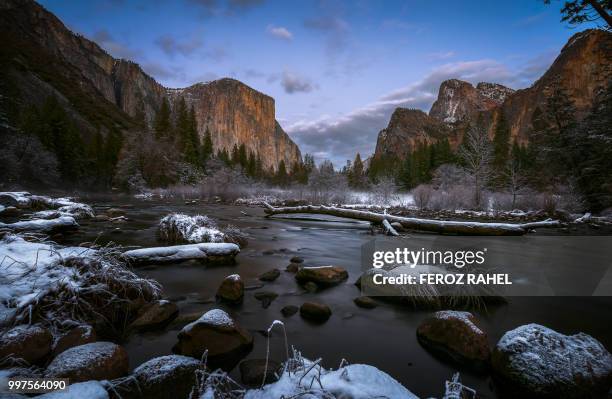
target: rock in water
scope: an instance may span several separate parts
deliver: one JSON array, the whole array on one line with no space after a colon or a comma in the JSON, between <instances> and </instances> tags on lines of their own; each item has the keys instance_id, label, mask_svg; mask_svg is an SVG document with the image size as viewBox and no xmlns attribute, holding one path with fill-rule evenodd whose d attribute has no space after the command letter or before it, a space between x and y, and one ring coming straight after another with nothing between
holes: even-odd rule
<instances>
[{"instance_id":1,"label":"rock in water","mask_svg":"<svg viewBox=\"0 0 612 399\"><path fill-rule=\"evenodd\" d=\"M300 284L304 284L308 282L313 282L320 286L331 286L339 284L348 278L348 274L346 270L341 267L335 266L321 266L319 267L304 267L299 269L296 275L296 279Z\"/></svg>"},{"instance_id":2,"label":"rock in water","mask_svg":"<svg viewBox=\"0 0 612 399\"><path fill-rule=\"evenodd\" d=\"M297 272L301 266L301 264L297 263L290 263L286 268L285 270L288 272L293 273L297 273Z\"/></svg>"},{"instance_id":3,"label":"rock in water","mask_svg":"<svg viewBox=\"0 0 612 399\"><path fill-rule=\"evenodd\" d=\"M483 371L487 368L490 352L487 335L478 325L476 318L470 312L454 311L439 311L422 322L417 329L417 337L420 343L427 349L435 353L478 371Z\"/></svg>"},{"instance_id":4,"label":"rock in water","mask_svg":"<svg viewBox=\"0 0 612 399\"><path fill-rule=\"evenodd\" d=\"M115 390L120 394L122 399L138 399L142 398L153 399L166 399L187 398L196 382L196 370L205 368L203 363L191 357L176 355L169 355L152 359L142 364L135 369L130 377L134 378L123 379L114 382Z\"/></svg>"},{"instance_id":5,"label":"rock in water","mask_svg":"<svg viewBox=\"0 0 612 399\"><path fill-rule=\"evenodd\" d=\"M254 296L257 300L261 301L263 309L264 308L268 308L273 300L277 298L278 294L274 292L268 291L259 291L254 294Z\"/></svg>"},{"instance_id":6,"label":"rock in water","mask_svg":"<svg viewBox=\"0 0 612 399\"><path fill-rule=\"evenodd\" d=\"M311 302L305 302L300 308L300 315L305 319L316 322L321 323L326 322L330 317L332 313L331 309L327 305L319 303Z\"/></svg>"},{"instance_id":7,"label":"rock in water","mask_svg":"<svg viewBox=\"0 0 612 399\"><path fill-rule=\"evenodd\" d=\"M582 398L605 397L612 384L612 356L599 341L584 333L567 336L546 327L536 324L527 324L519 327L504 334L494 349L491 358L492 366L497 380L507 389L516 391L515 395L543 398Z\"/></svg>"},{"instance_id":8,"label":"rock in water","mask_svg":"<svg viewBox=\"0 0 612 399\"><path fill-rule=\"evenodd\" d=\"M282 313L284 317L290 317L297 313L299 309L297 306L291 305L287 305L281 309L281 313Z\"/></svg>"},{"instance_id":9,"label":"rock in water","mask_svg":"<svg viewBox=\"0 0 612 399\"><path fill-rule=\"evenodd\" d=\"M262 281L270 282L276 280L280 275L280 271L277 269L273 269L266 272L259 276L259 280Z\"/></svg>"},{"instance_id":10,"label":"rock in water","mask_svg":"<svg viewBox=\"0 0 612 399\"><path fill-rule=\"evenodd\" d=\"M53 340L52 334L44 327L37 325L19 325L7 331L0 336L0 359L11 356L17 358L21 358L31 364L37 364L46 357L51 351Z\"/></svg>"},{"instance_id":11,"label":"rock in water","mask_svg":"<svg viewBox=\"0 0 612 399\"><path fill-rule=\"evenodd\" d=\"M97 339L95 331L91 325L80 325L75 327L60 337L56 342L53 348L53 357L55 357L64 351L73 347L90 343L95 342Z\"/></svg>"},{"instance_id":12,"label":"rock in water","mask_svg":"<svg viewBox=\"0 0 612 399\"><path fill-rule=\"evenodd\" d=\"M167 300L159 300L143 307L135 321L131 325L132 328L140 331L151 330L163 327L177 317L179 311L177 305Z\"/></svg>"},{"instance_id":13,"label":"rock in water","mask_svg":"<svg viewBox=\"0 0 612 399\"><path fill-rule=\"evenodd\" d=\"M224 311L220 309L212 309L204 314L197 320L185 326L178 334L178 342L174 347L172 352L201 359L204 352L208 349L207 365L210 369L221 368L227 371L233 369L240 360L253 348L253 338L250 333L242 328Z\"/></svg>"},{"instance_id":14,"label":"rock in water","mask_svg":"<svg viewBox=\"0 0 612 399\"><path fill-rule=\"evenodd\" d=\"M264 371L265 373L265 384L269 384L277 381L278 377L275 375L282 365L274 360L268 360L267 367L266 366L266 359L249 359L241 362L239 366L242 381L244 384L252 387L261 385L264 380Z\"/></svg>"},{"instance_id":15,"label":"rock in water","mask_svg":"<svg viewBox=\"0 0 612 399\"><path fill-rule=\"evenodd\" d=\"M295 256L290 259L291 264L292 263L295 263L300 264L304 262L304 260L303 258L298 256Z\"/></svg>"},{"instance_id":16,"label":"rock in water","mask_svg":"<svg viewBox=\"0 0 612 399\"><path fill-rule=\"evenodd\" d=\"M222 282L216 294L217 298L223 301L233 304L238 304L242 302L244 295L244 284L241 278L238 274L233 274L226 277Z\"/></svg>"},{"instance_id":17,"label":"rock in water","mask_svg":"<svg viewBox=\"0 0 612 399\"><path fill-rule=\"evenodd\" d=\"M358 306L362 308L370 309L374 308L378 306L376 302L371 298L367 296L362 296L354 299L354 303Z\"/></svg>"},{"instance_id":18,"label":"rock in water","mask_svg":"<svg viewBox=\"0 0 612 399\"><path fill-rule=\"evenodd\" d=\"M127 353L123 347L110 342L96 342L74 347L67 350L61 353L50 363L45 372L45 378L69 378L71 383L93 380L108 380L122 377L128 374L129 367Z\"/></svg>"}]
</instances>

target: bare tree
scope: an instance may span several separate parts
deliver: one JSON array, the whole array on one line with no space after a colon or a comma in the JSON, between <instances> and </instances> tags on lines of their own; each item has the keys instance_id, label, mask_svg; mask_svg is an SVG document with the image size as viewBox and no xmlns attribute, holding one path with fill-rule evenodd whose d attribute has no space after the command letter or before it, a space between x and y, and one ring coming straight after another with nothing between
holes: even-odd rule
<instances>
[{"instance_id":1,"label":"bare tree","mask_svg":"<svg viewBox=\"0 0 612 399\"><path fill-rule=\"evenodd\" d=\"M527 181L526 177L522 172L519 163L511 160L507 163L506 168L504 172L504 176L507 183L506 187L508 191L512 197L512 209L515 209L518 196L523 194L527 187Z\"/></svg>"},{"instance_id":2,"label":"bare tree","mask_svg":"<svg viewBox=\"0 0 612 399\"><path fill-rule=\"evenodd\" d=\"M471 128L465 136L458 153L463 162L463 168L470 177L472 181L474 189L474 202L476 207L481 208L483 204L483 192L490 180L493 174L492 164L493 158L493 150L492 145L485 130L480 128Z\"/></svg>"}]
</instances>

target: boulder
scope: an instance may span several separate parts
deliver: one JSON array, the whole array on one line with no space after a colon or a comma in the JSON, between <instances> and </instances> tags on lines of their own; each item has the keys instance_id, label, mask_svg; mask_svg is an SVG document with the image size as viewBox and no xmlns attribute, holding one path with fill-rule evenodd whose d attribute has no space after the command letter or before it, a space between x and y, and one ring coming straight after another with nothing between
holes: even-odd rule
<instances>
[{"instance_id":1,"label":"boulder","mask_svg":"<svg viewBox=\"0 0 612 399\"><path fill-rule=\"evenodd\" d=\"M488 366L490 351L487 335L480 327L475 317L470 312L456 311L438 311L432 316L421 322L417 329L417 339L422 346L436 354L477 371L484 371Z\"/></svg>"},{"instance_id":2,"label":"boulder","mask_svg":"<svg viewBox=\"0 0 612 399\"><path fill-rule=\"evenodd\" d=\"M71 383L93 380L108 380L122 377L128 374L128 355L124 348L111 342L95 342L74 347L66 350L58 355L48 366L45 372L45 378L69 378Z\"/></svg>"},{"instance_id":3,"label":"boulder","mask_svg":"<svg viewBox=\"0 0 612 399\"><path fill-rule=\"evenodd\" d=\"M83 345L89 343L96 342L97 339L95 331L91 325L80 325L73 328L61 336L55 343L53 347L53 357L55 357L66 350L76 346Z\"/></svg>"},{"instance_id":4,"label":"boulder","mask_svg":"<svg viewBox=\"0 0 612 399\"><path fill-rule=\"evenodd\" d=\"M126 215L126 211L122 209L116 208L111 208L107 210L106 213L110 218L115 218Z\"/></svg>"},{"instance_id":5,"label":"boulder","mask_svg":"<svg viewBox=\"0 0 612 399\"><path fill-rule=\"evenodd\" d=\"M204 365L199 361L191 357L176 355L169 355L155 358L143 363L134 370L130 378L113 382L115 390L120 394L122 399L138 399L142 398L153 399L166 399L187 398L196 382L196 371L204 368Z\"/></svg>"},{"instance_id":6,"label":"boulder","mask_svg":"<svg viewBox=\"0 0 612 399\"><path fill-rule=\"evenodd\" d=\"M53 337L49 330L39 325L18 325L3 333L0 337L0 359L7 357L21 358L31 364L35 364L39 363L47 357L51 352L53 341Z\"/></svg>"},{"instance_id":7,"label":"boulder","mask_svg":"<svg viewBox=\"0 0 612 399\"><path fill-rule=\"evenodd\" d=\"M304 260L303 258L298 256L295 256L291 258L290 261L292 263L300 264L304 262Z\"/></svg>"},{"instance_id":8,"label":"boulder","mask_svg":"<svg viewBox=\"0 0 612 399\"><path fill-rule=\"evenodd\" d=\"M313 282L320 286L331 286L339 284L348 278L348 274L346 270L337 266L322 266L318 267L303 267L298 270L296 274L296 279L300 284L304 284L308 282Z\"/></svg>"},{"instance_id":9,"label":"boulder","mask_svg":"<svg viewBox=\"0 0 612 399\"><path fill-rule=\"evenodd\" d=\"M185 355L201 359L205 351L208 349L207 366L212 369L221 368L227 371L233 369L240 360L253 348L253 338L251 334L242 328L224 311L220 309L212 309L204 314L197 320L185 326L178 334L178 342L173 348L174 353Z\"/></svg>"},{"instance_id":10,"label":"boulder","mask_svg":"<svg viewBox=\"0 0 612 399\"><path fill-rule=\"evenodd\" d=\"M131 325L132 328L139 331L152 330L163 327L175 319L179 311L177 305L167 300L158 300L144 306L140 311L138 316Z\"/></svg>"},{"instance_id":11,"label":"boulder","mask_svg":"<svg viewBox=\"0 0 612 399\"><path fill-rule=\"evenodd\" d=\"M263 309L264 308L268 308L273 300L277 298L278 294L274 292L268 291L259 291L254 294L254 296L257 300L261 301Z\"/></svg>"},{"instance_id":12,"label":"boulder","mask_svg":"<svg viewBox=\"0 0 612 399\"><path fill-rule=\"evenodd\" d=\"M315 293L317 292L319 288L316 283L312 282L306 282L303 287L306 291L311 293Z\"/></svg>"},{"instance_id":13,"label":"boulder","mask_svg":"<svg viewBox=\"0 0 612 399\"><path fill-rule=\"evenodd\" d=\"M244 295L244 284L241 278L238 274L232 274L224 279L219 287L216 295L219 300L234 304L237 304L242 302Z\"/></svg>"},{"instance_id":14,"label":"boulder","mask_svg":"<svg viewBox=\"0 0 612 399\"><path fill-rule=\"evenodd\" d=\"M311 302L305 302L300 308L300 315L305 319L315 322L322 323L327 321L330 317L332 313L331 309L327 305L319 303Z\"/></svg>"},{"instance_id":15,"label":"boulder","mask_svg":"<svg viewBox=\"0 0 612 399\"><path fill-rule=\"evenodd\" d=\"M301 266L301 264L297 263L290 263L286 268L285 270L288 272L293 273L297 273L297 272Z\"/></svg>"},{"instance_id":16,"label":"boulder","mask_svg":"<svg viewBox=\"0 0 612 399\"><path fill-rule=\"evenodd\" d=\"M291 305L287 305L281 309L281 312L284 317L290 317L297 313L299 309L297 306Z\"/></svg>"},{"instance_id":17,"label":"boulder","mask_svg":"<svg viewBox=\"0 0 612 399\"><path fill-rule=\"evenodd\" d=\"M268 359L266 368L266 359L249 359L241 362L239 368L242 382L246 385L252 387L259 387L264 381L264 372L265 374L265 384L269 384L278 381L277 373L280 374L281 368L281 363Z\"/></svg>"},{"instance_id":18,"label":"boulder","mask_svg":"<svg viewBox=\"0 0 612 399\"><path fill-rule=\"evenodd\" d=\"M270 282L276 280L280 275L280 271L277 269L273 269L266 272L259 276L259 280L261 281Z\"/></svg>"},{"instance_id":19,"label":"boulder","mask_svg":"<svg viewBox=\"0 0 612 399\"><path fill-rule=\"evenodd\" d=\"M504 334L494 349L491 358L491 362L495 378L506 390L511 390L516 397L559 398L584 398L605 397L612 385L612 356L601 343L589 335L582 333L569 336L537 324L529 324L518 327Z\"/></svg>"},{"instance_id":20,"label":"boulder","mask_svg":"<svg viewBox=\"0 0 612 399\"><path fill-rule=\"evenodd\" d=\"M353 300L355 304L359 307L363 308L370 309L377 307L378 305L371 297L365 296L361 296L359 297L358 297Z\"/></svg>"}]
</instances>

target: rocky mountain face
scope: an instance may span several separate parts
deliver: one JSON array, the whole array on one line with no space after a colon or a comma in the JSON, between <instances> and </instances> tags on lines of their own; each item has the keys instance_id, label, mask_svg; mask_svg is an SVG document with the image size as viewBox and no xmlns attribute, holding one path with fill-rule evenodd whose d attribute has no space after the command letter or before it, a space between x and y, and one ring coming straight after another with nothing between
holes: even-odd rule
<instances>
[{"instance_id":1,"label":"rocky mountain face","mask_svg":"<svg viewBox=\"0 0 612 399\"><path fill-rule=\"evenodd\" d=\"M167 89L144 72L137 63L126 60L113 58L95 43L68 30L59 19L32 0L0 0L0 34L2 45L0 51L0 87L4 93L0 105L4 113L15 114L19 109L29 105L39 106L49 95L54 95L79 124L84 136L95 131L107 132L113 128L125 132L134 129L136 115L144 111L146 120L151 123L164 98L175 100L182 96L195 107L201 137L207 128L211 131L215 151L225 148L230 152L233 145L245 144L247 148L260 156L266 168L275 168L282 159L289 168L295 162L302 162L299 148L280 127L275 119L274 99L230 78L204 84L200 83L184 89Z\"/></svg>"},{"instance_id":2,"label":"rocky mountain face","mask_svg":"<svg viewBox=\"0 0 612 399\"><path fill-rule=\"evenodd\" d=\"M266 169L275 168L282 159L289 168L294 162L301 162L301 155L299 149L284 131L275 119L275 103L273 98L261 93L234 79L225 78L207 83L199 83L184 89L167 90L172 103L180 97L184 97L188 107L193 105L198 123L199 134L202 138L208 129L211 134L215 149L225 148L229 151L236 145L245 144L247 150L261 155L263 164Z\"/></svg>"},{"instance_id":3,"label":"rocky mountain face","mask_svg":"<svg viewBox=\"0 0 612 399\"><path fill-rule=\"evenodd\" d=\"M470 83L454 79L442 82L437 99L432 106L429 114L419 111L397 108L393 114L387 128L380 131L377 142L374 158L391 154L401 158L418 142L430 143L441 137L448 137L451 145L456 148L469 125L477 125L486 130L493 137L496 125L503 114L510 131L511 138L522 144L528 144L534 132L533 119L535 110L545 111L547 102L552 92L561 92L573 105L576 111L575 115L578 121L586 117L591 113L599 95L612 88L612 33L601 30L587 30L576 34L570 39L546 73L529 88L515 91L502 85L491 83L480 83L475 87Z\"/></svg>"}]
</instances>

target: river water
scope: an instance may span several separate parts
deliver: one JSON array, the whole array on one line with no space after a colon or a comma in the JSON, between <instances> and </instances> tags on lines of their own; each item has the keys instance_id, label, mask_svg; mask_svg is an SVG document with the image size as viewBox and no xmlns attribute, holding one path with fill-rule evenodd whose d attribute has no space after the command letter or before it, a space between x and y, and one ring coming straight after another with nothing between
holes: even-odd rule
<instances>
[{"instance_id":1,"label":"river water","mask_svg":"<svg viewBox=\"0 0 612 399\"><path fill-rule=\"evenodd\" d=\"M158 246L156 230L159 219L169 213L205 214L218 220L220 225L233 224L249 234L249 245L240 252L235 265L207 267L194 262L139 268L135 271L143 276L155 279L163 285L164 297L176 300L182 314L201 313L216 307L224 309L255 336L255 345L248 358L265 358L266 339L262 333L276 318L285 322L289 343L309 358L323 358L324 366L336 368L343 358L352 363L366 363L377 367L389 374L420 397L442 396L445 381L456 371L461 371L463 383L475 389L482 398L498 398L489 376L476 375L438 359L423 349L416 340L416 327L431 312L410 310L397 305L382 304L372 311L354 306L353 299L361 294L353 283L361 273L360 257L362 245L373 239L368 223L340 220L330 221L265 218L260 208L212 204L185 205L182 201L140 201L125 197L82 198L93 205L97 214L109 207L124 206L128 222L122 224L83 222L79 232L66 238L62 243L75 244L94 240L101 244L111 242L128 246ZM508 304L488 308L486 312L476 312L493 346L506 331L527 323L539 323L566 334L582 331L600 340L608 349L612 348L612 297L511 297ZM225 275L239 273L247 287L260 286L257 276L273 268L284 269L295 254L303 257L307 266L336 265L346 268L350 277L344 284L315 293L304 292L295 282L294 275L283 271L279 279L260 288L280 294L266 310L252 295L257 289L247 290L243 305L231 307L214 303L214 295ZM132 368L153 357L170 354L181 325L176 323L163 331L131 335L124 344L129 354ZM298 314L284 319L279 310L286 305L300 306L305 301L324 302L332 308L333 315L325 324L315 325L305 321ZM284 340L280 332L271 335L271 359L284 360ZM232 374L239 380L235 369Z\"/></svg>"}]
</instances>

